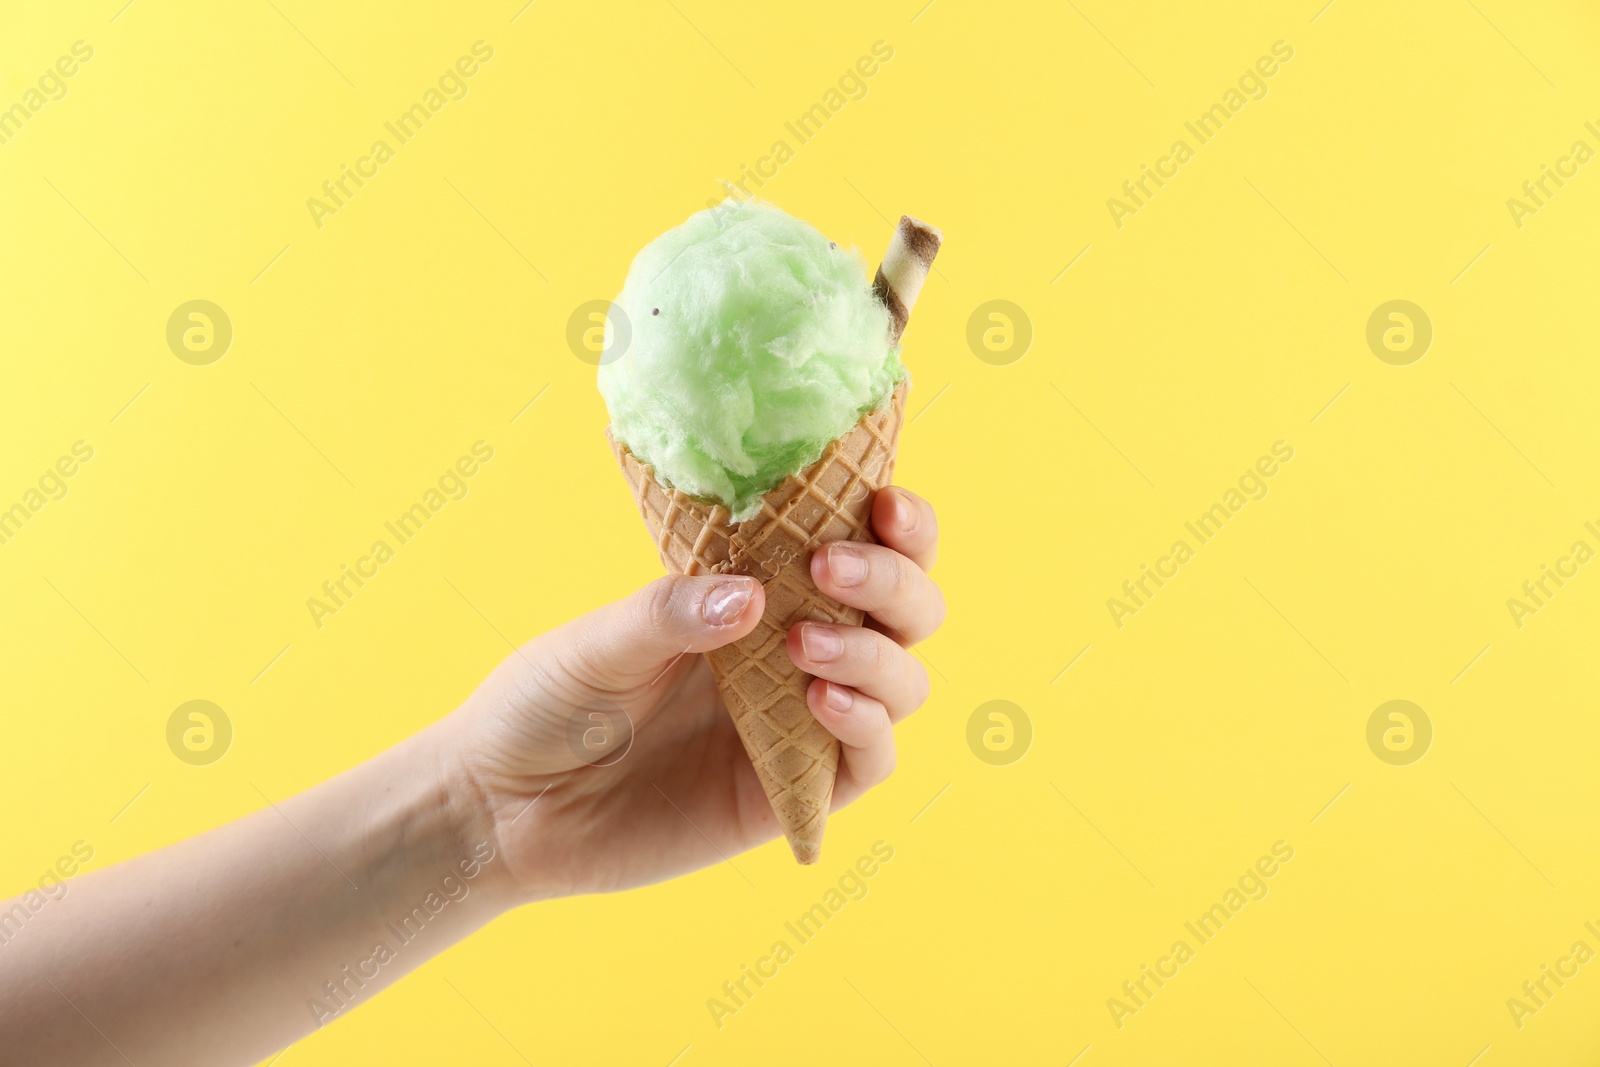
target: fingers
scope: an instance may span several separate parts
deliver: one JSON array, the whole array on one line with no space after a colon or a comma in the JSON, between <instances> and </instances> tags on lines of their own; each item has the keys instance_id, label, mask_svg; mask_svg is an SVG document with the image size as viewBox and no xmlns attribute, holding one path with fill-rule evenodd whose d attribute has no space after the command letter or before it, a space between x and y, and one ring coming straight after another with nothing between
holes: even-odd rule
<instances>
[{"instance_id":1,"label":"fingers","mask_svg":"<svg viewBox=\"0 0 1600 1067\"><path fill-rule=\"evenodd\" d=\"M891 548L854 542L834 542L813 553L810 572L819 589L843 604L866 610L882 625L912 644L930 637L945 620L945 603L939 587L912 559Z\"/></svg>"},{"instance_id":2,"label":"fingers","mask_svg":"<svg viewBox=\"0 0 1600 1067\"><path fill-rule=\"evenodd\" d=\"M876 494L872 509L873 532L883 544L907 556L925 571L932 569L937 556L938 529L936 516L931 505L920 497L900 487L887 487Z\"/></svg>"},{"instance_id":3,"label":"fingers","mask_svg":"<svg viewBox=\"0 0 1600 1067\"><path fill-rule=\"evenodd\" d=\"M659 579L630 596L577 621L570 635L588 673L622 684L657 677L677 657L720 647L748 634L758 623L765 605L762 586L752 578L732 575L670 576Z\"/></svg>"},{"instance_id":4,"label":"fingers","mask_svg":"<svg viewBox=\"0 0 1600 1067\"><path fill-rule=\"evenodd\" d=\"M791 628L787 636L787 650L792 661L802 670L819 678L854 688L859 693L884 704L891 722L899 722L927 699L929 684L925 669L908 651L883 634L873 630L808 622Z\"/></svg>"},{"instance_id":5,"label":"fingers","mask_svg":"<svg viewBox=\"0 0 1600 1067\"><path fill-rule=\"evenodd\" d=\"M856 788L863 790L878 784L889 777L896 765L896 752L890 715L882 703L844 686L817 679L812 682L807 694L808 704L814 716L840 743L842 764Z\"/></svg>"},{"instance_id":6,"label":"fingers","mask_svg":"<svg viewBox=\"0 0 1600 1067\"><path fill-rule=\"evenodd\" d=\"M892 727L926 701L930 686L925 668L890 636L871 629L806 622L790 628L786 648L794 665L815 676L806 693L811 714L841 743L841 781L834 798L836 806L888 778L897 761ZM813 554L810 574L820 590L840 602L870 612L875 623L911 644L930 636L943 623L945 608L942 592L926 573L937 557L938 528L932 506L914 494L893 486L877 493L872 506L873 530L882 545L835 541Z\"/></svg>"}]
</instances>

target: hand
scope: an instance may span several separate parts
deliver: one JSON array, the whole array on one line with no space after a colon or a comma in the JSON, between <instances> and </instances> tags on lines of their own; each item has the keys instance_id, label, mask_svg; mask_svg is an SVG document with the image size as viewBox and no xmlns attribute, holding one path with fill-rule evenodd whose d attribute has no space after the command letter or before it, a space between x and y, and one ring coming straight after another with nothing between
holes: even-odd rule
<instances>
[{"instance_id":1,"label":"hand","mask_svg":"<svg viewBox=\"0 0 1600 1067\"><path fill-rule=\"evenodd\" d=\"M629 888L707 866L776 836L777 821L701 654L749 634L765 610L763 589L750 577L719 575L662 578L629 597L536 638L502 663L459 711L457 786L492 834L520 899ZM873 500L872 524L881 545L837 541L818 550L811 560L811 576L826 595L870 613L864 628L801 623L788 632L788 652L795 665L815 677L807 693L811 712L842 744L833 809L844 806L891 774L896 759L892 728L928 698L927 672L907 648L931 635L944 620L943 594L927 575L936 555L938 525L931 505L909 492L890 487ZM599 761L568 739L588 729L614 732Z\"/></svg>"}]
</instances>

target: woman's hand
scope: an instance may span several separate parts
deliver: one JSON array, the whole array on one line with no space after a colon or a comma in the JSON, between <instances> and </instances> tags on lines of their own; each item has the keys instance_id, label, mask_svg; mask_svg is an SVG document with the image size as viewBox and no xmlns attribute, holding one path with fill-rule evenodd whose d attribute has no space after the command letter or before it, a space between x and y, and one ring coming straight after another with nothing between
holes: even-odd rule
<instances>
[{"instance_id":1,"label":"woman's hand","mask_svg":"<svg viewBox=\"0 0 1600 1067\"><path fill-rule=\"evenodd\" d=\"M629 888L718 862L777 835L776 819L701 654L732 642L754 630L765 606L761 584L745 576L664 577L635 594L534 639L502 663L459 711L458 785L503 857L515 897L526 899ZM891 774L896 760L892 726L918 708L928 696L927 672L907 648L931 635L944 620L943 596L927 574L937 551L937 524L931 505L909 492L894 487L877 493L871 514L878 545L836 542L815 552L810 574L824 594L870 613L864 628L801 623L788 634L788 653L797 667L815 676L807 695L812 713L842 744L833 808L842 807Z\"/></svg>"},{"instance_id":2,"label":"woman's hand","mask_svg":"<svg viewBox=\"0 0 1600 1067\"><path fill-rule=\"evenodd\" d=\"M255 1063L346 1012L507 909L536 898L637 886L719 861L776 835L776 820L700 654L751 632L765 607L761 586L749 577L669 578L534 640L505 661L456 713L336 777L196 837L63 883L47 898L38 890L0 904L6 968L0 969L0 1060L31 1063ZM877 545L834 543L814 553L810 571L823 592L871 614L865 628L800 624L789 635L788 653L814 680L807 694L813 713L842 742L835 808L887 777L895 763L892 726L927 697L927 677L906 646L931 634L943 619L943 598L926 574L936 548L935 518L925 501L892 488L872 502Z\"/></svg>"}]
</instances>

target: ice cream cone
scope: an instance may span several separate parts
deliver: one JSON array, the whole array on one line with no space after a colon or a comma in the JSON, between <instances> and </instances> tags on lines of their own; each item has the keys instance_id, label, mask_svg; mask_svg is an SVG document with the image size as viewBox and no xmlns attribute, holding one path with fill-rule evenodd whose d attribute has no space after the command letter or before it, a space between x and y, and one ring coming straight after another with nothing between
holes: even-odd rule
<instances>
[{"instance_id":1,"label":"ice cream cone","mask_svg":"<svg viewBox=\"0 0 1600 1067\"><path fill-rule=\"evenodd\" d=\"M812 716L805 697L812 677L795 666L787 654L786 635L792 626L805 620L859 627L865 614L821 593L810 578L810 560L817 547L835 540L874 542L870 517L875 493L890 483L909 383L903 380L885 403L863 416L853 429L829 444L817 461L766 493L752 517L735 524L727 507L697 499L658 481L653 469L612 437L612 447L665 566L678 574L738 573L763 582L767 606L758 627L744 638L706 655L717 686L798 863L817 863L839 764L839 743ZM874 281L874 292L890 311L889 343L896 346L942 239L937 229L903 216Z\"/></svg>"},{"instance_id":2,"label":"ice cream cone","mask_svg":"<svg viewBox=\"0 0 1600 1067\"><path fill-rule=\"evenodd\" d=\"M817 590L808 570L814 549L834 540L874 541L869 520L874 493L890 483L907 390L902 382L887 403L865 416L850 433L831 443L817 462L763 496L759 513L742 523L730 524L728 510L689 497L656 481L653 470L614 440L612 446L665 565L676 574L739 573L763 581L767 609L753 633L707 655L719 689L795 857L803 865L817 862L838 767L839 742L814 719L805 700L811 677L792 664L785 645L787 631L801 620L861 626L863 611L843 605Z\"/></svg>"}]
</instances>

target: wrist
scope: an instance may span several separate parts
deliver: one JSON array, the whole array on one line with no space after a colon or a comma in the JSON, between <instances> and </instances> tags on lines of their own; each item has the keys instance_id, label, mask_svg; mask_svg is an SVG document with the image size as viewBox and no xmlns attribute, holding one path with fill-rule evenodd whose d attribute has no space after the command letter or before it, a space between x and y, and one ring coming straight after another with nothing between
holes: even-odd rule
<instances>
[{"instance_id":1,"label":"wrist","mask_svg":"<svg viewBox=\"0 0 1600 1067\"><path fill-rule=\"evenodd\" d=\"M467 723L459 710L416 737L433 756L437 807L444 821L440 829L444 850L440 852L454 878L469 885L485 921L524 902L509 865L497 829L492 798L472 769Z\"/></svg>"}]
</instances>

